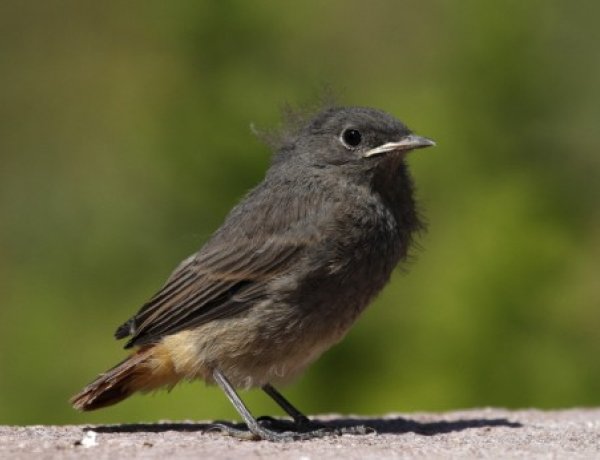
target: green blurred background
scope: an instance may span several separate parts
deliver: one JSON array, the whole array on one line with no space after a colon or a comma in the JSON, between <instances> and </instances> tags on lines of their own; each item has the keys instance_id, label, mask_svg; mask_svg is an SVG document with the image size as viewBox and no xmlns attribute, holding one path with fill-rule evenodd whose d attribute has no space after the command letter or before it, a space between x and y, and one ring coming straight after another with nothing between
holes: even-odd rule
<instances>
[{"instance_id":1,"label":"green blurred background","mask_svg":"<svg viewBox=\"0 0 600 460\"><path fill-rule=\"evenodd\" d=\"M237 418L227 399L217 390L200 383L182 385L171 392L131 399L104 411L80 415L68 406L68 397L125 355L112 332L156 290L179 261L199 248L239 198L260 180L269 162L269 150L254 137L249 126L276 127L281 104L303 105L313 103L324 84L333 87L344 104L376 106L397 115L419 133L438 140L438 148L414 153L410 160L430 229L408 274L400 272L341 344L330 351L284 393L305 411L377 414L393 411L436 410L490 405L546 408L600 404L600 136L600 54L599 3L592 1L412 1L276 1L0 2L0 423L87 423L169 419ZM255 390L244 395L255 414L280 414L262 393Z\"/></svg>"}]
</instances>

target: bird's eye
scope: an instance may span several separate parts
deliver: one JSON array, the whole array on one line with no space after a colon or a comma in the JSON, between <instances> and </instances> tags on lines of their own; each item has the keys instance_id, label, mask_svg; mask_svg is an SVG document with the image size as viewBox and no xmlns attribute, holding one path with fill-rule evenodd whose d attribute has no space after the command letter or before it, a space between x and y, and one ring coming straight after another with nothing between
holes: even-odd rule
<instances>
[{"instance_id":1,"label":"bird's eye","mask_svg":"<svg viewBox=\"0 0 600 460\"><path fill-rule=\"evenodd\" d=\"M341 137L343 142L347 147L352 148L357 147L361 143L362 139L362 135L358 130L354 129L348 129L343 132Z\"/></svg>"}]
</instances>

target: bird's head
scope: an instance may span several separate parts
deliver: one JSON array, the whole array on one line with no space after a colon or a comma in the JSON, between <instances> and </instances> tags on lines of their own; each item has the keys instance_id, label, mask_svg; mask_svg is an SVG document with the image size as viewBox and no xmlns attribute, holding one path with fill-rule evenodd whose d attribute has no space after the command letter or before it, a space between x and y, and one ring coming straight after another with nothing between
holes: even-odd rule
<instances>
[{"instance_id":1,"label":"bird's head","mask_svg":"<svg viewBox=\"0 0 600 460\"><path fill-rule=\"evenodd\" d=\"M436 145L432 140L414 134L402 123L392 116L380 110L360 107L336 107L321 111L288 136L278 155L282 159L289 161L296 161L318 167L339 166L347 165L359 169L374 169L387 163L390 158L401 158L409 151Z\"/></svg>"}]
</instances>

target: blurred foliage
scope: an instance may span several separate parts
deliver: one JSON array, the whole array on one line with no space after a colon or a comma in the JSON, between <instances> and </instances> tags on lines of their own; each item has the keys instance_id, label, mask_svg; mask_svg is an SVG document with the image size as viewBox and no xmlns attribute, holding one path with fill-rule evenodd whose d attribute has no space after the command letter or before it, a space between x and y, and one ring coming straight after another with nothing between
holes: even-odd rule
<instances>
[{"instance_id":1,"label":"blurred foliage","mask_svg":"<svg viewBox=\"0 0 600 460\"><path fill-rule=\"evenodd\" d=\"M492 405L554 407L600 404L600 229L599 82L600 4L590 1L411 1L189 2L3 1L0 10L0 423L85 423L169 419L205 419L237 417L224 396L200 383L182 385L172 392L133 398L113 408L79 415L66 403L70 395L125 355L111 333L155 291L178 262L201 246L233 204L263 176L270 153L251 133L250 124L265 128L277 126L281 104L310 104L325 83L340 93L344 104L376 106L399 116L418 132L438 140L438 148L415 153L410 160L430 229L407 273L400 272L342 343L329 352L285 393L306 412L378 413ZM254 413L281 413L258 391L245 394Z\"/></svg>"}]
</instances>

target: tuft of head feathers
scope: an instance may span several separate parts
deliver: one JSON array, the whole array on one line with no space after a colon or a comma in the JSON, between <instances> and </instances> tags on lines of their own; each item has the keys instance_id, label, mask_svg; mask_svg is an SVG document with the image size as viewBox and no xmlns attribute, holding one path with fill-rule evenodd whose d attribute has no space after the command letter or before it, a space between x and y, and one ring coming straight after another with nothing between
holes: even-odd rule
<instances>
[{"instance_id":1,"label":"tuft of head feathers","mask_svg":"<svg viewBox=\"0 0 600 460\"><path fill-rule=\"evenodd\" d=\"M340 108L339 97L330 86L323 86L320 90L316 101L295 106L289 103L284 103L280 108L280 117L281 121L275 128L267 129L258 128L253 124L250 126L253 133L259 140L270 148L274 154L282 150L287 150L294 142L300 132L307 127L314 118L317 113L328 113Z\"/></svg>"}]
</instances>

